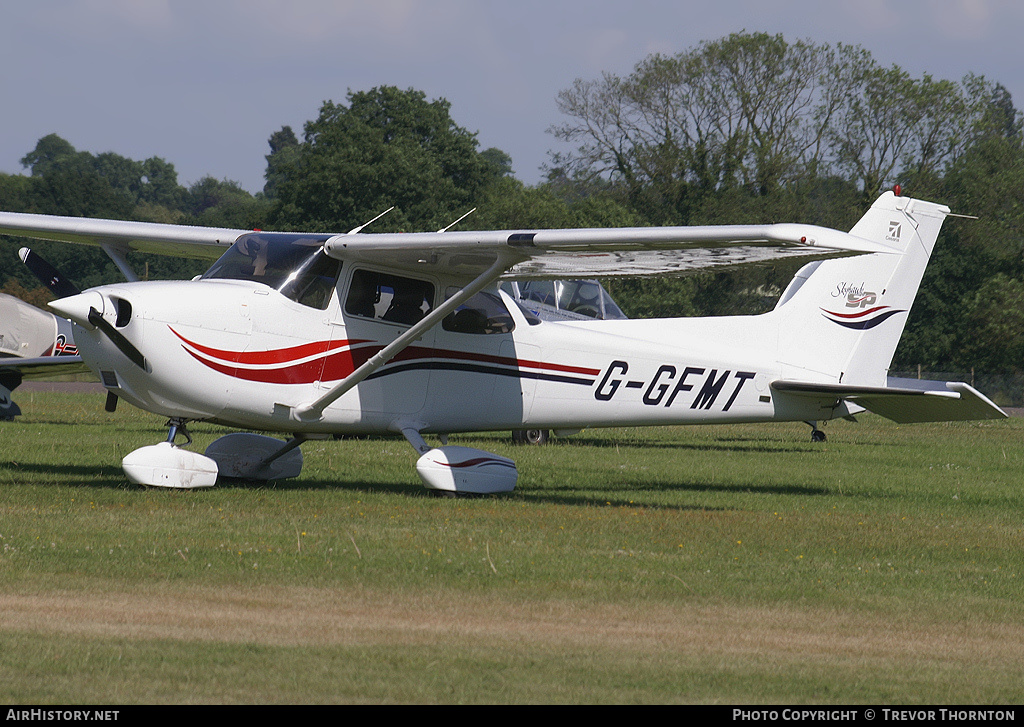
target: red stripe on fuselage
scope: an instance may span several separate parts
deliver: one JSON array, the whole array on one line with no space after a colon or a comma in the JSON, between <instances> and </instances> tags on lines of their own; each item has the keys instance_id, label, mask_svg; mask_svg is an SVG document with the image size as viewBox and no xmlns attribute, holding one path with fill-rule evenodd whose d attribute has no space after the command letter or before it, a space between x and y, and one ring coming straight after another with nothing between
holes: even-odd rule
<instances>
[{"instance_id":1,"label":"red stripe on fuselage","mask_svg":"<svg viewBox=\"0 0 1024 727\"><path fill-rule=\"evenodd\" d=\"M175 335L189 346L204 354L220 361L248 365L270 365L291 362L337 349L368 342L364 339L320 341L303 344L296 346L264 351L234 351L218 349L199 344L186 338L172 328L170 329Z\"/></svg>"},{"instance_id":2,"label":"red stripe on fuselage","mask_svg":"<svg viewBox=\"0 0 1024 727\"><path fill-rule=\"evenodd\" d=\"M245 380L282 384L307 384L317 381L337 381L345 378L385 346L379 345L362 346L369 341L362 339L313 342L297 346L258 352L228 351L198 344L184 337L172 328L172 332L187 345L186 352L210 368L226 375ZM517 369L531 369L596 376L600 373L599 369L529 360L472 352L425 347L409 346L391 359L388 363L409 362L431 359L465 361L505 366ZM316 358L284 366L277 365L300 360L312 356Z\"/></svg>"}]
</instances>

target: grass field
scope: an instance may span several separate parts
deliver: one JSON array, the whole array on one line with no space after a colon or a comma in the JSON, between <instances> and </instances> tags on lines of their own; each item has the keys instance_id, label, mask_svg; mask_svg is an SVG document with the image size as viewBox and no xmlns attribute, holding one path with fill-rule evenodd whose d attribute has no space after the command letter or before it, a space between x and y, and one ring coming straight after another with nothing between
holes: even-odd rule
<instances>
[{"instance_id":1,"label":"grass field","mask_svg":"<svg viewBox=\"0 0 1024 727\"><path fill-rule=\"evenodd\" d=\"M415 454L403 439L369 439L306 443L303 477L267 487L233 484L191 493L130 487L118 465L129 450L165 439L163 419L124 406L115 414L104 413L102 395L24 392L17 398L25 414L18 422L0 424L0 696L7 703L111 704L202 703L753 703L1020 704L1024 699L1024 419L972 424L898 426L873 417L829 425L827 444L811 444L806 424L592 431L539 448L513 448L505 436L453 437L451 442L482 447L517 459L521 483L511 496L450 500L427 497L414 471ZM224 430L194 425L199 450Z\"/></svg>"}]
</instances>

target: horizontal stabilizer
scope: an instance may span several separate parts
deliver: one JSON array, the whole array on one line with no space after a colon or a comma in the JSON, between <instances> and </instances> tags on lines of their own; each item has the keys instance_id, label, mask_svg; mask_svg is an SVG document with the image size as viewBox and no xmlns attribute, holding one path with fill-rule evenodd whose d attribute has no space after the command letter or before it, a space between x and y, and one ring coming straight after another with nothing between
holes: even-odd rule
<instances>
[{"instance_id":1,"label":"horizontal stabilizer","mask_svg":"<svg viewBox=\"0 0 1024 727\"><path fill-rule=\"evenodd\" d=\"M943 382L890 378L888 387L871 387L791 381L777 381L770 384L773 391L781 394L818 399L825 407L831 402L847 401L898 423L913 423L947 421L963 421L1007 418L1007 414L991 401L968 384L961 382Z\"/></svg>"}]
</instances>

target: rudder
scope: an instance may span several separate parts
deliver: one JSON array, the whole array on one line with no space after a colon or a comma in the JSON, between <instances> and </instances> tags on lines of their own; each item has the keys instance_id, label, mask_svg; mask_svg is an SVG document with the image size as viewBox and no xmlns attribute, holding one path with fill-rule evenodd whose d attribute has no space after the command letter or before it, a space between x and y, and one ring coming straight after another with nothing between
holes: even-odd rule
<instances>
[{"instance_id":1,"label":"rudder","mask_svg":"<svg viewBox=\"0 0 1024 727\"><path fill-rule=\"evenodd\" d=\"M893 253L879 253L812 263L800 271L772 314L780 327L778 355L785 378L882 387L943 221L950 210L945 206L895 195L889 192L880 197L849 233L859 237L883 243L893 249Z\"/></svg>"}]
</instances>

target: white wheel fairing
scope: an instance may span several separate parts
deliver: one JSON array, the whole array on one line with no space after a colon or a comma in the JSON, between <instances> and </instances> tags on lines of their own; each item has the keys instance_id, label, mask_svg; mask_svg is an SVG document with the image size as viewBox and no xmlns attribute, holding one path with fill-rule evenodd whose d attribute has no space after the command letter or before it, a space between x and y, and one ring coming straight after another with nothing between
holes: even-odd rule
<instances>
[{"instance_id":1,"label":"white wheel fairing","mask_svg":"<svg viewBox=\"0 0 1024 727\"><path fill-rule=\"evenodd\" d=\"M177 447L168 442L163 442L158 444L140 448L128 454L122 461L122 467L130 482L138 485L179 489L193 489L211 487L216 484L218 469L216 462L212 459L191 451Z\"/></svg>"},{"instance_id":2,"label":"white wheel fairing","mask_svg":"<svg viewBox=\"0 0 1024 727\"><path fill-rule=\"evenodd\" d=\"M417 471L426 487L435 490L481 494L494 494L513 491L518 475L514 461L507 458L478 449L458 446L445 446L430 450L420 457L416 465Z\"/></svg>"}]
</instances>

